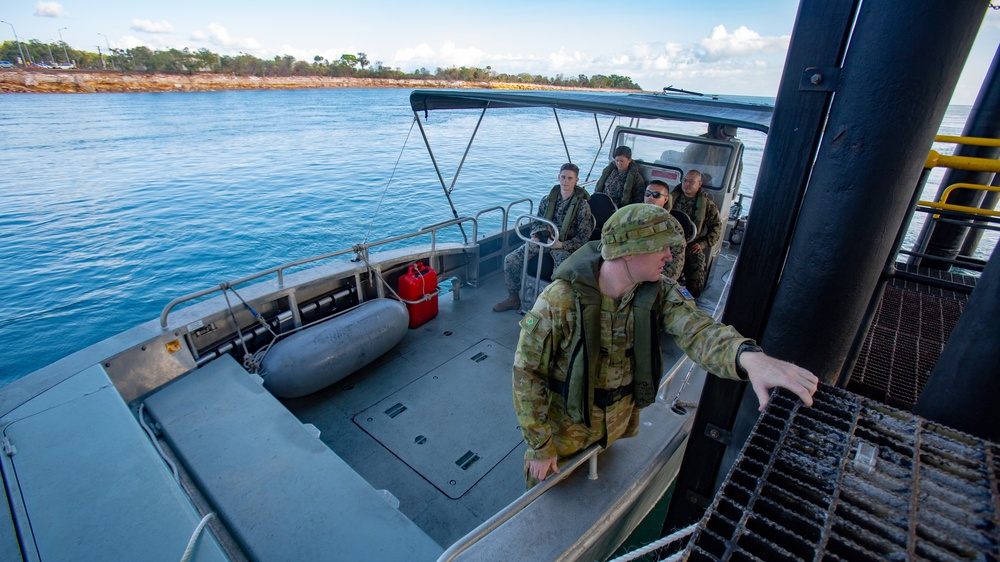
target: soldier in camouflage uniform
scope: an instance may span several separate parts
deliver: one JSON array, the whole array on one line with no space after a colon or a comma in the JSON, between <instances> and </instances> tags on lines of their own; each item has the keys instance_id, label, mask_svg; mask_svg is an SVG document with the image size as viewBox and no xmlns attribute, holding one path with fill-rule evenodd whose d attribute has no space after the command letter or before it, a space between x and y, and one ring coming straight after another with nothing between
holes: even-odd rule
<instances>
[{"instance_id":1,"label":"soldier in camouflage uniform","mask_svg":"<svg viewBox=\"0 0 1000 562\"><path fill-rule=\"evenodd\" d=\"M554 186L548 196L544 197L539 206L538 216L545 217L559 226L559 239L548 250L553 260L553 269L557 268L563 260L589 240L596 224L588 202L589 196L585 190L576 185L578 178L579 168L570 162L560 168L559 185ZM538 253L538 245L525 244L508 254L504 260L504 272L508 298L492 306L494 311L499 312L518 309L520 305L521 272L527 250L529 259ZM545 230L551 235L550 227L537 221L532 227L531 239L539 241L538 232ZM571 212L575 213L571 216L566 216Z\"/></svg>"},{"instance_id":2,"label":"soldier in camouflage uniform","mask_svg":"<svg viewBox=\"0 0 1000 562\"><path fill-rule=\"evenodd\" d=\"M559 470L560 462L597 442L605 448L616 440L638 434L640 409L653 401L663 369L658 337L662 330L673 336L678 345L706 370L724 378L750 381L763 409L770 388L780 385L796 393L809 406L819 380L811 373L792 364L769 357L730 326L721 324L695 306L691 297L674 282L661 276L663 264L671 260L670 245L677 242L668 211L651 205L641 204L620 208L604 225L601 242L589 242L566 260L555 274L557 279L542 292L532 310L524 315L513 368L514 407L527 445L525 475L529 487Z\"/></svg>"},{"instance_id":3,"label":"soldier in camouflage uniform","mask_svg":"<svg viewBox=\"0 0 1000 562\"><path fill-rule=\"evenodd\" d=\"M663 268L663 275L672 280L677 281L682 276L685 260L686 243L683 229L674 217L670 217L671 227L679 237L676 243L670 246L672 260L666 263ZM667 184L659 180L652 180L644 191L644 203L650 204L670 210L670 191Z\"/></svg>"},{"instance_id":4,"label":"soldier in camouflage uniform","mask_svg":"<svg viewBox=\"0 0 1000 562\"><path fill-rule=\"evenodd\" d=\"M685 174L682 184L671 194L672 209L686 213L694 222L697 230L693 240L687 244L685 256L684 275L684 284L693 296L699 297L705 286L708 260L712 247L720 240L722 233L721 217L717 206L707 194L701 190L702 182L701 173L696 170L691 170Z\"/></svg>"},{"instance_id":5,"label":"soldier in camouflage uniform","mask_svg":"<svg viewBox=\"0 0 1000 562\"><path fill-rule=\"evenodd\" d=\"M643 193L646 183L639 167L632 158L632 150L627 146L619 146L613 152L614 161L606 166L595 186L594 193L606 193L618 208L643 201Z\"/></svg>"}]
</instances>

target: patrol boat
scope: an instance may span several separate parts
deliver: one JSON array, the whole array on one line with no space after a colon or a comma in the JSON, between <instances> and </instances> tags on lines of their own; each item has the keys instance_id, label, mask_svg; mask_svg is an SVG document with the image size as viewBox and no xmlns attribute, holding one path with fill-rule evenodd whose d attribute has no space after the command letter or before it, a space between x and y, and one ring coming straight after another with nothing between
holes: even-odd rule
<instances>
[{"instance_id":1,"label":"patrol boat","mask_svg":"<svg viewBox=\"0 0 1000 562\"><path fill-rule=\"evenodd\" d=\"M718 461L719 450L681 456L697 437L739 446L741 428L715 421L741 396L708 383L699 400L704 372L689 369L677 349L665 349L663 389L656 403L643 411L640 436L583 452L555 479L523 493L521 438L510 402L510 368L518 330L515 313L494 314L489 306L502 296L501 258L526 235L516 225L533 219L534 201L507 202L399 236L308 258L177 298L157 318L49 365L0 390L4 480L8 511L0 520L0 554L4 560L174 558L202 560L248 559L567 560L607 558L682 471L673 501L702 509L719 474L688 461ZM845 360L889 253L883 234L902 224L907 196L874 206L861 178L884 180L902 194L911 189L948 97L917 95L924 52L910 45L939 37L941 90L953 87L970 31L984 6L914 6L902 13L877 3L803 3L776 106L799 110L773 113L769 107L657 94L414 91L410 99L415 118L440 110L503 110L535 106L643 121L616 125L599 158L626 144L649 177L686 170L678 156L688 144L714 144L730 152L714 194L728 211L742 147L737 141L719 142L645 126L660 121L714 122L771 133L740 258L732 275L728 248L713 249L712 282L698 304L714 311L728 292L726 314L781 356L803 362L831 384ZM871 131L886 131L909 115L915 149L894 150L887 138L863 151L855 149ZM712 560L750 552L740 536L719 540L715 527L694 553ZM815 237L831 213L846 222L855 207L883 212L845 225L848 235ZM997 259L990 261L977 288L988 287L981 314L996 314ZM865 91L892 67L891 100L875 105ZM810 259L812 250L839 251L854 244L853 268L838 267L835 258ZM489 212L501 216L499 232L479 233L480 218ZM748 311L771 316L784 331L747 321ZM738 279L780 274L781 282L741 284ZM716 521L741 534L724 505ZM817 529L814 556L823 550L829 526ZM996 343L984 342L966 356L996 353ZM793 502L777 523L795 522ZM845 169L837 151L846 149L853 158ZM889 527L882 523L862 532L875 536ZM796 559L779 543L774 556ZM886 10L907 25L887 25ZM862 199L856 207L845 201L844 191ZM844 57L848 37L858 57ZM802 536L782 534L787 547ZM862 135L849 121L863 117ZM392 297L405 292L410 309ZM460 241L444 241L456 229Z\"/></svg>"},{"instance_id":2,"label":"patrol boat","mask_svg":"<svg viewBox=\"0 0 1000 562\"><path fill-rule=\"evenodd\" d=\"M192 559L279 559L406 560L495 559L550 560L608 557L659 499L677 474L703 373L692 369L675 345L665 346L664 364L670 366L658 402L644 412L641 435L603 451L597 446L576 458L559 476L525 493L523 479L523 440L511 405L511 369L520 315L490 310L503 291L502 258L524 240L538 200L491 203L474 216L458 216L441 170L439 176L454 218L409 233L286 264L172 300L158 318L75 353L0 390L0 423L4 427L2 466L10 514L1 521L3 559L181 557L190 541ZM743 146L739 140L720 141L669 131L669 122L718 123L767 132L771 106L660 94L419 90L409 97L416 122L423 133L429 111L512 111L518 108L544 108L593 114L604 143L594 160L604 167L616 146L630 146L647 180L659 178L674 186L693 164L684 162L685 147L708 144L726 156L703 171L715 178L704 187L727 212L735 194ZM713 248L713 278L699 304L718 313L734 254L720 242ZM503 226L494 232L480 231L488 214ZM547 282L532 270L525 285L539 288Z\"/></svg>"}]
</instances>

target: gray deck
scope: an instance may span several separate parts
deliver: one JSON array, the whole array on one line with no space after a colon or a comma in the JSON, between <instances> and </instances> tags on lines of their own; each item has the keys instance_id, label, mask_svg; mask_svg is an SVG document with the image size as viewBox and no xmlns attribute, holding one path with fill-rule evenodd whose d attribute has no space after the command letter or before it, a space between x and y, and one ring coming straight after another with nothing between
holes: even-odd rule
<instances>
[{"instance_id":1,"label":"gray deck","mask_svg":"<svg viewBox=\"0 0 1000 562\"><path fill-rule=\"evenodd\" d=\"M523 494L523 445L510 399L510 367L519 332L517 312L494 313L490 307L506 294L501 275L483 281L480 288L462 287L458 302L449 293L439 298L440 308L437 318L409 332L399 345L364 369L312 396L282 401L299 419L320 429L322 440L377 489L386 489L401 501L399 509L442 546L448 546ZM711 314L725 287L732 261L721 257L712 271L713 280L697 304ZM671 365L682 353L669 338L664 345L664 364ZM506 407L510 427L495 427L494 415L484 412ZM468 451L482 457L464 472L455 463ZM430 422L435 404L445 413L460 411L443 424ZM445 443L441 458L431 462L437 451L421 450L437 443ZM470 436L479 423L489 439L477 441ZM392 419L386 412L399 404L408 409ZM484 352L491 357L472 368L475 354ZM407 424L392 423L393 419L405 419L412 414ZM415 441L422 436L428 439L422 446Z\"/></svg>"},{"instance_id":2,"label":"gray deck","mask_svg":"<svg viewBox=\"0 0 1000 562\"><path fill-rule=\"evenodd\" d=\"M493 277L477 289L462 287L458 302L449 294L440 297L438 317L408 333L404 340L391 351L357 373L313 395L283 402L298 418L321 429L321 439L377 489L386 489L401 501L399 509L441 545L447 547L523 493L523 450L510 396L510 367L519 332L517 312L495 313L490 308L504 291L502 277ZM454 463L469 450L483 458L464 471ZM484 411L508 408L509 427L493 428L495 414ZM431 455L419 449L441 443L446 450L435 466ZM497 438L474 442L470 426L485 424L486 437ZM392 418L383 412L401 402L410 410ZM477 364L472 357L488 349L489 358ZM444 412L447 423L429 421ZM428 439L424 446L413 442L420 435ZM394 419L408 420L407 425L389 423ZM354 420L369 410L376 415ZM387 446L371 436L366 429L377 435ZM435 402L440 410L432 412Z\"/></svg>"}]
</instances>

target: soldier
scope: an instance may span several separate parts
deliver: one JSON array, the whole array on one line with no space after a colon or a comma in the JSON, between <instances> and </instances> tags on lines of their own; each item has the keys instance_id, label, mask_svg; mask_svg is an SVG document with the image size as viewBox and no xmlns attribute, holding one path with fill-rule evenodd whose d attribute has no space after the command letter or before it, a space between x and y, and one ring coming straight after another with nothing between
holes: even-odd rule
<instances>
[{"instance_id":1,"label":"soldier","mask_svg":"<svg viewBox=\"0 0 1000 562\"><path fill-rule=\"evenodd\" d=\"M606 166L595 187L595 193L606 193L619 208L626 205L642 202L644 189L646 184L638 165L633 161L631 148L624 146L619 146L613 152L614 161Z\"/></svg>"},{"instance_id":2,"label":"soldier","mask_svg":"<svg viewBox=\"0 0 1000 562\"><path fill-rule=\"evenodd\" d=\"M685 253L686 247L683 228L675 217L671 217L671 227L679 237L679 241L670 247L672 259L664 265L663 275L672 280L676 281L682 276L685 260ZM651 180L644 192L644 203L650 204L670 210L670 197L668 185L661 180Z\"/></svg>"},{"instance_id":3,"label":"soldier","mask_svg":"<svg viewBox=\"0 0 1000 562\"><path fill-rule=\"evenodd\" d=\"M558 178L559 182L541 202L539 206L539 214L559 226L559 238L549 250L556 268L569 255L589 240L595 226L595 221L588 202L589 196L585 190L576 185L580 168L570 162L561 166ZM492 307L497 313L520 308L521 269L524 262L524 253L529 251L528 260L538 252L538 246L525 244L508 254L504 260L504 271L508 297ZM533 240L547 242L552 233L549 227L541 223L536 223L532 228L531 236ZM538 235L544 230L547 235Z\"/></svg>"},{"instance_id":4,"label":"soldier","mask_svg":"<svg viewBox=\"0 0 1000 562\"><path fill-rule=\"evenodd\" d=\"M797 394L809 406L819 380L809 371L768 356L749 339L698 309L689 295L674 282L660 276L663 264L671 260L670 245L678 242L664 209L643 204L620 208L604 225L601 241L590 242L564 261L555 276L556 280L542 292L532 310L524 315L513 368L513 392L515 409L528 447L525 456L525 477L529 487L560 469L558 463L599 441L605 448L616 440L638 434L640 409L653 402L662 370L659 337L661 330L673 335L678 345L706 370L726 379L749 380L763 409L770 388L781 386Z\"/></svg>"},{"instance_id":5,"label":"soldier","mask_svg":"<svg viewBox=\"0 0 1000 562\"><path fill-rule=\"evenodd\" d=\"M707 166L714 167L725 167L728 163L732 149L720 146L701 144L691 144L684 151L684 162L703 168ZM724 125L716 123L709 123L706 133L699 136L704 138L727 141L740 140L736 138L738 127ZM736 172L734 185L738 190L742 172L742 160L740 160ZM708 178L703 181L708 182Z\"/></svg>"},{"instance_id":6,"label":"soldier","mask_svg":"<svg viewBox=\"0 0 1000 562\"><path fill-rule=\"evenodd\" d=\"M712 248L722 236L722 223L720 214L717 206L707 193L701 191L702 175L698 170L692 170L686 173L681 184L671 194L672 209L686 213L692 220L696 228L695 238L687 244L685 255L684 274L684 285L695 298L699 297L706 284L707 265Z\"/></svg>"}]
</instances>

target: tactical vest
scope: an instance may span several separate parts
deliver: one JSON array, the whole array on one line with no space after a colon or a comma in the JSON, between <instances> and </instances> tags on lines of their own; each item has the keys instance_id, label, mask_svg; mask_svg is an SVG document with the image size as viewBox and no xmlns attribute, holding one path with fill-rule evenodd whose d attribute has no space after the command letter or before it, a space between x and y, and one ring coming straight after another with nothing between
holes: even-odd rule
<instances>
[{"instance_id":1,"label":"tactical vest","mask_svg":"<svg viewBox=\"0 0 1000 562\"><path fill-rule=\"evenodd\" d=\"M637 164L634 161L629 164L629 169L623 189L622 198L622 206L629 204L633 201L644 202L642 197L636 198L634 192L635 190L636 178L642 174ZM616 165L612 161L603 171L596 185L595 193L605 192L605 184L612 171L616 169Z\"/></svg>"},{"instance_id":2,"label":"tactical vest","mask_svg":"<svg viewBox=\"0 0 1000 562\"><path fill-rule=\"evenodd\" d=\"M695 196L695 216L691 217L695 224L696 228L696 238L701 234L708 207L707 202L708 196L701 189ZM679 197L683 196L683 192L679 186L670 193L670 209L675 208L675 204Z\"/></svg>"},{"instance_id":3,"label":"tactical vest","mask_svg":"<svg viewBox=\"0 0 1000 562\"><path fill-rule=\"evenodd\" d=\"M574 422L590 425L590 414L594 401L593 381L597 378L599 365L601 296L598 280L601 259L599 241L593 241L584 245L563 262L554 274L554 278L569 281L574 291L579 323L573 333L569 348L571 355L566 382L562 387L562 394L566 404L567 413ZM633 299L634 341L633 399L637 407L643 408L653 403L662 374L662 360L659 338L662 312L659 305L659 282L639 284Z\"/></svg>"},{"instance_id":4,"label":"tactical vest","mask_svg":"<svg viewBox=\"0 0 1000 562\"><path fill-rule=\"evenodd\" d=\"M569 229L575 220L580 201L585 200L589 200L589 194L583 189L578 186L574 186L574 192L565 215L562 223L559 228L560 235L558 240L563 241L569 238ZM561 199L561 187L557 184L550 192L548 196L548 206L546 212L545 219L552 221L558 204Z\"/></svg>"}]
</instances>

